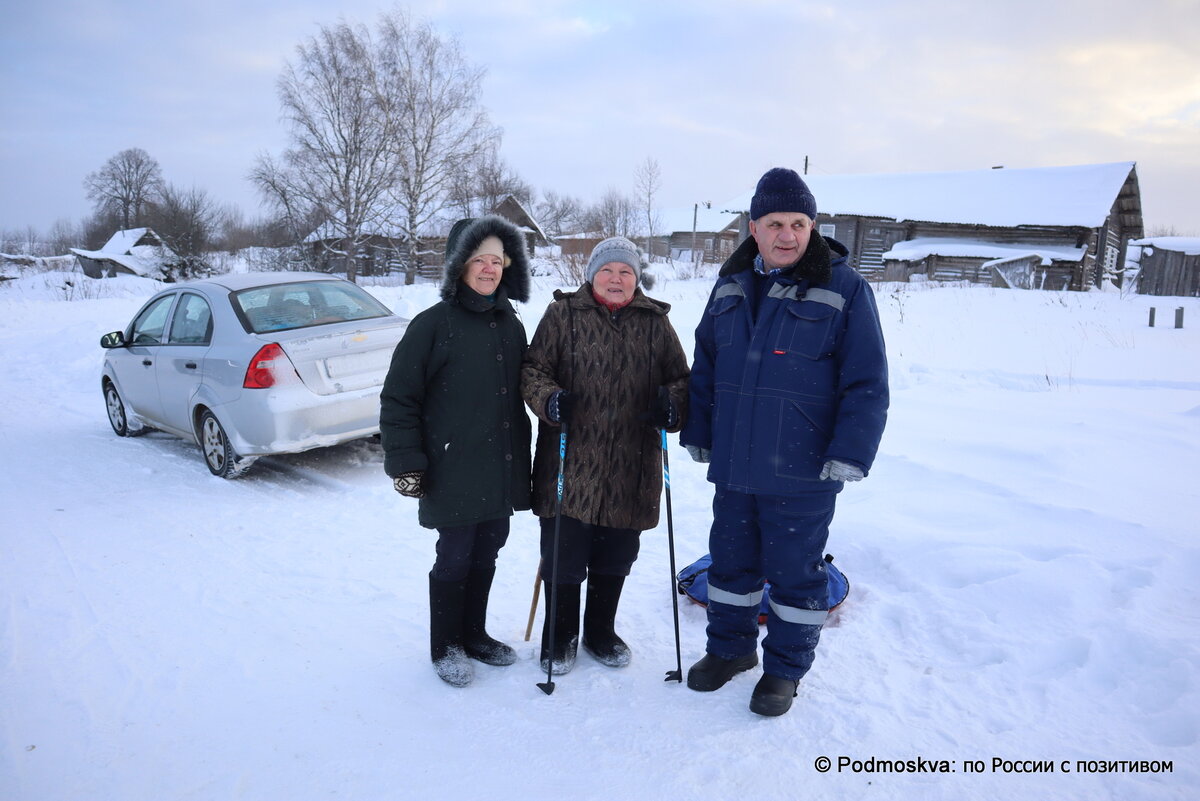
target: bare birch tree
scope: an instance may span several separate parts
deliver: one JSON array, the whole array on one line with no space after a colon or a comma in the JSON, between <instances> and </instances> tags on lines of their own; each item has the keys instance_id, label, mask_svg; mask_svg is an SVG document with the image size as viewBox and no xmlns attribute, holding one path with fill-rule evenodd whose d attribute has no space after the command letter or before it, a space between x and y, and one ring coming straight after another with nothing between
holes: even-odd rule
<instances>
[{"instance_id":1,"label":"bare birch tree","mask_svg":"<svg viewBox=\"0 0 1200 801\"><path fill-rule=\"evenodd\" d=\"M401 162L397 181L390 191L401 227L410 244L410 281L416 266L414 259L422 253L422 239L430 222L447 206L454 181L464 165L469 165L494 148L501 135L481 106L481 85L485 70L467 63L456 40L443 38L427 23L414 23L407 13L400 11L382 17L380 32L382 44L381 93L396 124L397 135L390 140L391 154Z\"/></svg>"},{"instance_id":2,"label":"bare birch tree","mask_svg":"<svg viewBox=\"0 0 1200 801\"><path fill-rule=\"evenodd\" d=\"M160 164L141 148L129 148L114 155L97 171L87 175L83 181L89 199L95 201L97 213L107 213L119 217L123 230L142 224L143 214L148 204L162 188L163 182Z\"/></svg>"},{"instance_id":3,"label":"bare birch tree","mask_svg":"<svg viewBox=\"0 0 1200 801\"><path fill-rule=\"evenodd\" d=\"M635 193L640 213L644 215L646 240L645 251L649 259L652 255L651 240L658 225L658 221L654 204L655 197L661 186L661 171L656 160L648 156L635 170Z\"/></svg>"},{"instance_id":4,"label":"bare birch tree","mask_svg":"<svg viewBox=\"0 0 1200 801\"><path fill-rule=\"evenodd\" d=\"M388 140L396 134L394 117L381 97L377 69L378 57L369 30L343 22L320 30L297 48L296 62L287 64L277 86L284 117L290 127L291 145L277 162L268 155L261 156L250 176L265 197L274 202L290 220L311 220L314 211L325 221L327 240L336 240L335 253L346 258L347 278L355 280L357 273L357 252L368 225L383 220L389 188L395 183L399 165Z\"/></svg>"},{"instance_id":5,"label":"bare birch tree","mask_svg":"<svg viewBox=\"0 0 1200 801\"><path fill-rule=\"evenodd\" d=\"M382 16L375 31L345 22L321 30L297 48L296 64L288 64L279 82L280 101L291 131L291 145L278 160L262 155L250 177L288 219L299 221L320 218L339 244L336 253L346 259L348 278L357 276L357 251L368 235L376 231L406 239L409 246L408 281L414 280L425 227L446 204L454 170L473 159L497 134L479 105L482 70L468 66L454 41L441 38L427 23L413 24L407 13L398 11Z\"/></svg>"},{"instance_id":6,"label":"bare birch tree","mask_svg":"<svg viewBox=\"0 0 1200 801\"><path fill-rule=\"evenodd\" d=\"M600 233L603 237L620 236L630 238L638 224L639 216L634 201L614 188L610 188L595 205L589 207L585 215L585 222L589 230Z\"/></svg>"}]
</instances>

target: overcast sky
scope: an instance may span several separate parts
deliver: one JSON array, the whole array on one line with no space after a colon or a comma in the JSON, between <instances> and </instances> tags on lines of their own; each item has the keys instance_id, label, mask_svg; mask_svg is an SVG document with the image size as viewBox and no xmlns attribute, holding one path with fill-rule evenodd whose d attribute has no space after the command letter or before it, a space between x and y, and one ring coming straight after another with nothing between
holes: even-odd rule
<instances>
[{"instance_id":1,"label":"overcast sky","mask_svg":"<svg viewBox=\"0 0 1200 801\"><path fill-rule=\"evenodd\" d=\"M501 156L532 186L594 201L610 187L630 193L636 166L650 156L661 166L663 207L728 199L750 188L765 169L780 165L822 174L929 171L1137 161L1147 229L1173 226L1180 235L1200 232L1200 0L1015 0L798 2L794 0L607 0L587 3L546 0L433 0L407 4L414 14L459 40L468 59L487 68L483 103L504 134ZM263 213L246 175L259 154L285 148L275 83L298 43L339 18L370 23L394 5L373 0L206 0L200 3L129 0L46 0L5 3L0 20L0 229L48 228L58 219L77 221L92 211L81 181L120 150L140 146L159 162L169 183L198 187L253 218Z\"/></svg>"}]
</instances>

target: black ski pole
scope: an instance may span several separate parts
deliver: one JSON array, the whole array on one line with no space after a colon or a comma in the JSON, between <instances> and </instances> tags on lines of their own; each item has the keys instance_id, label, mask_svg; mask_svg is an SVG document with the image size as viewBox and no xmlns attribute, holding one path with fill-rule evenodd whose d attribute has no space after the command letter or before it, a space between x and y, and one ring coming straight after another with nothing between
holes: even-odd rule
<instances>
[{"instance_id":1,"label":"black ski pole","mask_svg":"<svg viewBox=\"0 0 1200 801\"><path fill-rule=\"evenodd\" d=\"M547 681L536 685L547 695L554 693L555 685L552 677L554 663L558 576L558 563L565 460L567 435L567 425L564 420L561 424L559 443L559 467L557 481L557 489L555 521L552 550L552 581L549 592L550 610L547 622L549 628L547 662Z\"/></svg>"},{"instance_id":2,"label":"black ski pole","mask_svg":"<svg viewBox=\"0 0 1200 801\"><path fill-rule=\"evenodd\" d=\"M664 681L683 682L681 654L678 595L676 588L676 568L669 467L667 434L665 429L660 429L662 448L663 469L667 514L669 553L671 577L671 594L673 605L675 644L677 659L677 669L667 671Z\"/></svg>"}]
</instances>

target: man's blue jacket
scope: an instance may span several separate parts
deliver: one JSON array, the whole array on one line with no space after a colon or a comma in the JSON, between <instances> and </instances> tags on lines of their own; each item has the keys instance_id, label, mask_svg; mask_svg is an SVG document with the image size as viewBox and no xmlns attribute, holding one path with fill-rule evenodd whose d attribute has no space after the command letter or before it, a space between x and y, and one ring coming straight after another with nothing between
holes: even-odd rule
<instances>
[{"instance_id":1,"label":"man's blue jacket","mask_svg":"<svg viewBox=\"0 0 1200 801\"><path fill-rule=\"evenodd\" d=\"M885 347L876 304L869 284L846 263L847 248L834 240L822 238L814 230L804 256L794 268L774 276L755 275L756 241L748 237L723 266L695 335L695 353L690 382L690 417L680 436L681 443L712 450L707 479L720 486L746 493L790 496L841 489L841 483L818 479L825 461L833 459L859 466L866 475L872 466L884 428L889 400Z\"/></svg>"}]
</instances>

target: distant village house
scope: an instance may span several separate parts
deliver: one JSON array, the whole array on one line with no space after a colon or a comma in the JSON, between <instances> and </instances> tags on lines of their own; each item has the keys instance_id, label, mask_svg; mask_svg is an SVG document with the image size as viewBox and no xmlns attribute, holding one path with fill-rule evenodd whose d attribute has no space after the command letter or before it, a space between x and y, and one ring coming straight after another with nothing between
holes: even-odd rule
<instances>
[{"instance_id":1,"label":"distant village house","mask_svg":"<svg viewBox=\"0 0 1200 801\"><path fill-rule=\"evenodd\" d=\"M1026 169L995 169L957 172L803 176L818 200L817 230L849 247L851 265L871 280L959 280L1003 286L1079 290L1101 283L1105 275L1118 275L1125 261L1129 240L1144 236L1140 193L1135 162ZM752 189L722 204L698 205L665 214L672 255L699 249L704 260L722 261L745 236Z\"/></svg>"},{"instance_id":2,"label":"distant village house","mask_svg":"<svg viewBox=\"0 0 1200 801\"><path fill-rule=\"evenodd\" d=\"M391 274L404 271L409 260L410 244L406 235L398 227L387 225L374 225L364 230L358 241L356 252L358 274L366 276ZM325 224L304 239L319 269L330 272L344 272L346 268L345 246L340 236L331 225ZM528 249L532 254L534 247L548 245L549 240L535 219L513 195L507 195L491 209L474 211L473 217L489 213L499 215L514 224L525 236ZM440 277L447 235L454 219L437 219L428 229L421 242L422 249L418 255L418 272L422 277L435 280Z\"/></svg>"},{"instance_id":3,"label":"distant village house","mask_svg":"<svg viewBox=\"0 0 1200 801\"><path fill-rule=\"evenodd\" d=\"M84 274L93 278L113 277L120 275L131 275L161 280L168 276L171 268L180 261L178 256L166 246L151 228L136 228L116 231L99 251L93 251L71 248Z\"/></svg>"}]
</instances>

